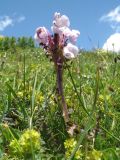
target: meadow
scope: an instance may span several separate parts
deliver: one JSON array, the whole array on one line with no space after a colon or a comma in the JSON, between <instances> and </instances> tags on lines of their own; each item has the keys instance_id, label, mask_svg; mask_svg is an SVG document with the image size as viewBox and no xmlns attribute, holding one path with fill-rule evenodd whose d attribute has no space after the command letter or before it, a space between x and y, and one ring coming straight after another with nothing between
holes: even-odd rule
<instances>
[{"instance_id":1,"label":"meadow","mask_svg":"<svg viewBox=\"0 0 120 160\"><path fill-rule=\"evenodd\" d=\"M4 40L4 45L0 43L0 160L78 160L120 160L120 55L113 52L106 52L100 49L98 49L91 51L80 51L79 55L73 60L68 61L64 64L63 83L64 92L70 119L69 124L66 126L62 113L60 104L57 103L56 92L56 76L53 62L45 55L44 50L35 46L31 38L27 44L25 38L18 39L18 43L16 46L14 37L10 42L9 38Z\"/></svg>"}]
</instances>

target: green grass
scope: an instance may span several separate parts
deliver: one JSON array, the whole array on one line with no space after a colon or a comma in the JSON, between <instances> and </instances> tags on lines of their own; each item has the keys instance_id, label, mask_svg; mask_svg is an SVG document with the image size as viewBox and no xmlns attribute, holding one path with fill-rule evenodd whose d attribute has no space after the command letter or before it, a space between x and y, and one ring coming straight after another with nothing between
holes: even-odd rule
<instances>
[{"instance_id":1,"label":"green grass","mask_svg":"<svg viewBox=\"0 0 120 160\"><path fill-rule=\"evenodd\" d=\"M56 97L56 92L55 88L56 84L56 77L53 63L45 56L43 50L38 48L27 48L23 49L18 47L14 52L10 50L4 51L0 51L0 160L15 159L21 159L42 160L46 159L57 160L71 159L76 159L76 155L79 150L83 154L79 159L98 160L119 160L120 154L120 103L120 61L116 58L118 55L101 51L83 52L75 59L70 62L66 62L63 77L65 96L69 111L70 121L69 127L66 127L61 111L61 107L57 104ZM11 141L15 140L17 147L21 137L27 129L35 129L41 136L40 143L41 147L38 151L33 144L29 145L25 144L29 148L31 155L16 152L12 153L10 147ZM66 140L70 140L74 137L77 143L75 146L71 144L71 149L63 144ZM74 125L77 126L72 137L68 134L68 130ZM69 157L66 156L69 151Z\"/></svg>"}]
</instances>

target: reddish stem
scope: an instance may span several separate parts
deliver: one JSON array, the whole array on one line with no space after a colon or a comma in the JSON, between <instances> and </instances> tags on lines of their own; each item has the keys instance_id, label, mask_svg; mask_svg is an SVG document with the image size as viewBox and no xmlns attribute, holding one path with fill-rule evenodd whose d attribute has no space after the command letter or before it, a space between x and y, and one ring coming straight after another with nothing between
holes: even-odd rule
<instances>
[{"instance_id":1,"label":"reddish stem","mask_svg":"<svg viewBox=\"0 0 120 160\"><path fill-rule=\"evenodd\" d=\"M57 85L58 99L60 98L61 103L62 107L63 115L65 122L68 122L69 120L68 112L66 103L63 90L63 68L62 64L60 64L62 65L58 64L56 69L57 75Z\"/></svg>"},{"instance_id":2,"label":"reddish stem","mask_svg":"<svg viewBox=\"0 0 120 160\"><path fill-rule=\"evenodd\" d=\"M59 36L60 35L56 34L54 36L54 44L55 42L54 47L55 45L53 56L53 60L55 65L56 71L57 76L56 74L57 88L57 92L58 100L60 100L62 107L63 115L65 122L68 122L69 120L68 112L66 103L63 90L63 64L64 60L61 53L63 51L59 49Z\"/></svg>"}]
</instances>

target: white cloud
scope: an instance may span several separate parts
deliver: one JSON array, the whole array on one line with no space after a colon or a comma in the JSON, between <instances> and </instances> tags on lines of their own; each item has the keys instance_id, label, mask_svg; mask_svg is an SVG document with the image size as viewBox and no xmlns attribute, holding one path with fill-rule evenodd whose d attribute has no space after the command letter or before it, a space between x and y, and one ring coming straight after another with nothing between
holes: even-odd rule
<instances>
[{"instance_id":1,"label":"white cloud","mask_svg":"<svg viewBox=\"0 0 120 160\"><path fill-rule=\"evenodd\" d=\"M113 30L117 33L120 32L120 24L112 24L110 25Z\"/></svg>"},{"instance_id":2,"label":"white cloud","mask_svg":"<svg viewBox=\"0 0 120 160\"><path fill-rule=\"evenodd\" d=\"M21 16L17 18L17 22L19 23L25 20L27 18L25 16Z\"/></svg>"},{"instance_id":3,"label":"white cloud","mask_svg":"<svg viewBox=\"0 0 120 160\"><path fill-rule=\"evenodd\" d=\"M19 16L17 17L13 16L15 17L5 16L1 16L0 19L0 31L4 31L7 27L12 26L13 26L17 23L20 23L26 19L25 16Z\"/></svg>"},{"instance_id":4,"label":"white cloud","mask_svg":"<svg viewBox=\"0 0 120 160\"><path fill-rule=\"evenodd\" d=\"M3 31L6 27L14 25L13 24L13 19L8 16L2 16L4 17L0 17L0 31Z\"/></svg>"},{"instance_id":5,"label":"white cloud","mask_svg":"<svg viewBox=\"0 0 120 160\"><path fill-rule=\"evenodd\" d=\"M109 12L101 17L100 20L100 21L109 22L110 23L110 27L117 32L120 32L120 5L118 6L114 9Z\"/></svg>"},{"instance_id":6,"label":"white cloud","mask_svg":"<svg viewBox=\"0 0 120 160\"><path fill-rule=\"evenodd\" d=\"M100 18L100 21L104 21L113 22L120 23L120 6L116 7L116 8L112 10L108 13L104 15Z\"/></svg>"},{"instance_id":7,"label":"white cloud","mask_svg":"<svg viewBox=\"0 0 120 160\"><path fill-rule=\"evenodd\" d=\"M107 40L104 44L103 47L103 49L109 51L120 52L120 33L114 33L116 34L112 34Z\"/></svg>"}]
</instances>

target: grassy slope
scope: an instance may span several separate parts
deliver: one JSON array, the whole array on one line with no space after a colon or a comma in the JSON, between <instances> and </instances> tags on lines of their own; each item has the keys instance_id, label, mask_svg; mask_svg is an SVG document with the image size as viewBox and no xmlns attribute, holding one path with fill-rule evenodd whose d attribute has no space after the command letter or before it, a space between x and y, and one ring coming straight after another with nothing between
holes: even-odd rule
<instances>
[{"instance_id":1,"label":"grassy slope","mask_svg":"<svg viewBox=\"0 0 120 160\"><path fill-rule=\"evenodd\" d=\"M39 129L43 137L44 141L49 141L46 147L50 148L54 147L54 150L58 150L56 148L60 147L60 142L56 142L54 137L54 143L51 135L53 135L57 140L59 136L61 142L62 141L66 140L66 136L62 136L59 132L58 137L54 135L58 132L55 125L57 125L59 131L65 134L64 130L61 129L62 124L55 120L60 118L56 114L55 94L53 90L55 86L55 77L53 64L46 57L41 49L29 49L31 48L23 49L19 48L14 52L8 51L2 52L1 50L0 55L1 58L0 63L0 112L1 123L8 123L11 127L15 128L17 132L26 128L30 127L29 118L33 114L35 106L37 108L37 112L33 115L33 126L38 129ZM118 123L120 120L120 76L120 62L115 63L115 59L116 55L109 53L98 52L88 53L83 52L75 59L71 62L68 62L69 68L71 72L72 77L74 81L74 86L67 68L64 71L64 87L66 99L69 110L71 110L70 117L71 115L71 121L76 123L79 127L79 130L85 128L87 120L89 119L83 108L82 104L77 96L78 93L81 100L84 104L84 106L89 113L93 113L93 117L97 119L96 124L91 132L93 132L97 127L98 132L95 138L95 142L94 147L99 150L113 147L114 148L118 147L120 142L116 140L120 133L120 124ZM97 126L98 122L111 133L116 137L112 137L101 129L100 126ZM11 110L13 109L18 110L18 119L14 118L14 115L11 116ZM47 133L43 126L44 122L48 126L48 130L53 133ZM62 152L62 149L59 150L55 152ZM26 116L26 112L28 113L28 117ZM25 115L27 118L23 119ZM92 141L88 143L91 145ZM77 93L76 93L75 89L77 89Z\"/></svg>"}]
</instances>

